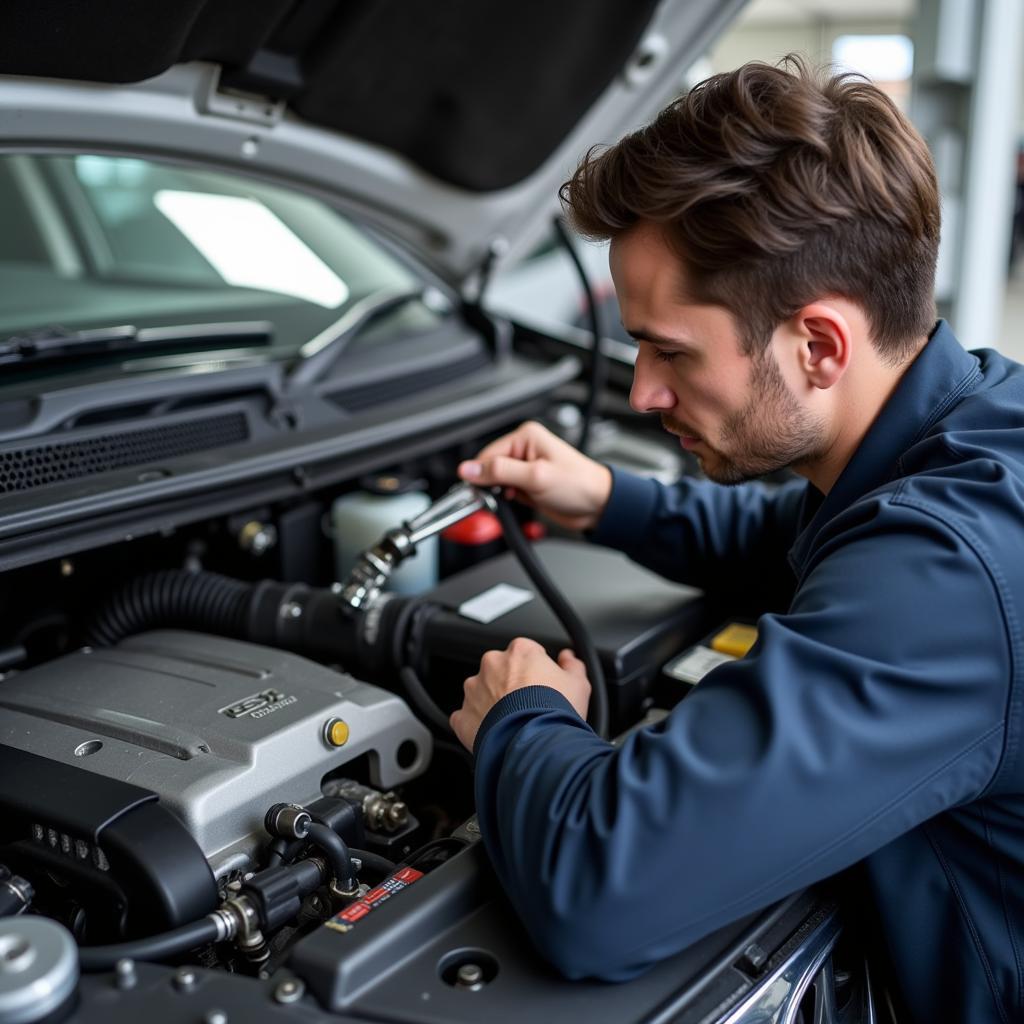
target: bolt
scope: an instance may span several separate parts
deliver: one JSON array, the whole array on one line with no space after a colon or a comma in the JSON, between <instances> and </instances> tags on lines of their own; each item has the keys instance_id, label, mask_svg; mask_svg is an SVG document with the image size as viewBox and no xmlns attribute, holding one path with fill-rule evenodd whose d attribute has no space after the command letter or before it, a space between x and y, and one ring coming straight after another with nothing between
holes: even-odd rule
<instances>
[{"instance_id":1,"label":"bolt","mask_svg":"<svg viewBox=\"0 0 1024 1024\"><path fill-rule=\"evenodd\" d=\"M185 992L192 990L197 984L198 978L195 972L188 968L181 968L175 974L171 982L177 990Z\"/></svg>"},{"instance_id":2,"label":"bolt","mask_svg":"<svg viewBox=\"0 0 1024 1024\"><path fill-rule=\"evenodd\" d=\"M458 987L474 991L482 988L484 981L483 969L478 965L474 963L467 963L459 967L457 971L456 982Z\"/></svg>"},{"instance_id":3,"label":"bolt","mask_svg":"<svg viewBox=\"0 0 1024 1024\"><path fill-rule=\"evenodd\" d=\"M265 524L257 520L249 520L241 529L238 534L238 542L241 548L256 556L262 555L277 543L277 530L272 524Z\"/></svg>"},{"instance_id":4,"label":"bolt","mask_svg":"<svg viewBox=\"0 0 1024 1024\"><path fill-rule=\"evenodd\" d=\"M211 1009L203 1016L203 1024L228 1024L228 1018L226 1013L217 1009Z\"/></svg>"},{"instance_id":5,"label":"bolt","mask_svg":"<svg viewBox=\"0 0 1024 1024\"><path fill-rule=\"evenodd\" d=\"M127 990L133 988L137 982L137 978L134 961L126 958L122 958L117 961L115 965L115 983L116 987L122 990Z\"/></svg>"},{"instance_id":6,"label":"bolt","mask_svg":"<svg viewBox=\"0 0 1024 1024\"><path fill-rule=\"evenodd\" d=\"M293 978L289 978L280 982L277 986L274 991L273 997L276 1002L284 1004L295 1002L299 1000L304 993L304 985L300 980Z\"/></svg>"},{"instance_id":7,"label":"bolt","mask_svg":"<svg viewBox=\"0 0 1024 1024\"><path fill-rule=\"evenodd\" d=\"M766 951L755 942L747 946L744 950L738 962L738 966L749 973L753 974L757 974L767 961L768 955Z\"/></svg>"}]
</instances>

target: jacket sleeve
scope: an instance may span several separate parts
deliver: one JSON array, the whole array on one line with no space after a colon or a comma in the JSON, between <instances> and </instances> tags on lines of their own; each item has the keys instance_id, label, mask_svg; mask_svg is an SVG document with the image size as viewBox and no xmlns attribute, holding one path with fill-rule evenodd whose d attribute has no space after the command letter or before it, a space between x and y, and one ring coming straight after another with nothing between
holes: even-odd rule
<instances>
[{"instance_id":1,"label":"jacket sleeve","mask_svg":"<svg viewBox=\"0 0 1024 1024\"><path fill-rule=\"evenodd\" d=\"M930 817L983 791L999 763L1012 664L1005 613L997 586L968 542L920 512L890 507L853 527L811 568L788 614L761 618L758 642L746 659L718 667L659 725L632 733L619 748L599 739L555 690L539 685L507 695L485 718L476 742L476 799L482 834L500 879L539 950L569 977L627 978L722 926L858 861Z\"/></svg>"},{"instance_id":2,"label":"jacket sleeve","mask_svg":"<svg viewBox=\"0 0 1024 1024\"><path fill-rule=\"evenodd\" d=\"M784 559L797 534L801 507L808 484L798 479L773 488L758 482L728 488L705 480L684 478L672 486L612 468L613 484L608 506L589 538L599 544L619 549L635 561L667 577L706 589L718 586L740 573L754 579L778 572L789 573Z\"/></svg>"}]
</instances>

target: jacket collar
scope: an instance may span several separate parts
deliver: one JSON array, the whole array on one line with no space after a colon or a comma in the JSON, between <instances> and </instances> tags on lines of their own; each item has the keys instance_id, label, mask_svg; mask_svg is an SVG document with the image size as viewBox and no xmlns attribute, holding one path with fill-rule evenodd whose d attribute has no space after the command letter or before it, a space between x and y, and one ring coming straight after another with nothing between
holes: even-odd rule
<instances>
[{"instance_id":1,"label":"jacket collar","mask_svg":"<svg viewBox=\"0 0 1024 1024\"><path fill-rule=\"evenodd\" d=\"M789 553L790 564L799 579L804 573L821 529L831 520L861 497L901 475L902 457L976 380L980 373L978 359L963 349L945 320L939 320L927 343L904 374L892 396L883 408L827 496L808 484L801 513L802 529Z\"/></svg>"}]
</instances>

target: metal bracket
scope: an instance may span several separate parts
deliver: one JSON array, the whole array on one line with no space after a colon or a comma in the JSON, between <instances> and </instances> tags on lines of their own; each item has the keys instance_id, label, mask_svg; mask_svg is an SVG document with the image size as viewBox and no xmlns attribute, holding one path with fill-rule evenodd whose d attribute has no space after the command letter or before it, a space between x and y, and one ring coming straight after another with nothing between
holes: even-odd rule
<instances>
[{"instance_id":1,"label":"metal bracket","mask_svg":"<svg viewBox=\"0 0 1024 1024\"><path fill-rule=\"evenodd\" d=\"M197 109L202 114L268 127L273 127L283 119L286 106L285 100L275 100L265 96L229 90L221 86L221 70L219 66L214 68L206 84L204 91L197 96Z\"/></svg>"}]
</instances>

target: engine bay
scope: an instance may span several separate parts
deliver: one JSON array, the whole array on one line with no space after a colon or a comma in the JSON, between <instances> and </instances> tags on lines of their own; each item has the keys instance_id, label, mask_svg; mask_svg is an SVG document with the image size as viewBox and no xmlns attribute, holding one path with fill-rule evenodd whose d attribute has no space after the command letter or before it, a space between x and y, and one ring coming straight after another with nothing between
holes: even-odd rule
<instances>
[{"instance_id":1,"label":"engine bay","mask_svg":"<svg viewBox=\"0 0 1024 1024\"><path fill-rule=\"evenodd\" d=\"M0 1021L44 1019L41 1010L78 1021L183 1017L202 1005L208 1020L258 1020L293 1010L305 1019L510 1020L525 1005L539 1018L643 1019L656 1006L679 1003L695 1021L722 1003L713 978L738 1000L794 956L793 935L831 949L839 932L833 902L801 893L768 912L732 925L611 994L601 982L564 982L536 954L494 880L474 814L472 760L446 726L484 652L528 635L553 652L588 638L591 678L602 679L590 723L609 739L658 721L694 682L671 667L708 632L720 613L715 596L660 578L618 553L588 545L508 503L444 519L456 465L496 434L470 432L365 475L325 483L293 473L299 492L224 509L218 492L195 497L191 511L122 525L119 538L103 545L88 524L62 554L53 531L37 542L31 564L8 568L1 604L8 627L0 653L0 948L32 946L35 965L0 989ZM595 455L649 472L683 468L637 463L635 452L658 453L638 429L609 418L596 434ZM4 1015L41 978L53 1002ZM432 514L437 528L428 539L412 527ZM754 938L764 957L739 965ZM530 560L557 586L554 602ZM395 550L408 565L384 566ZM97 523L107 514L93 494Z\"/></svg>"}]
</instances>

